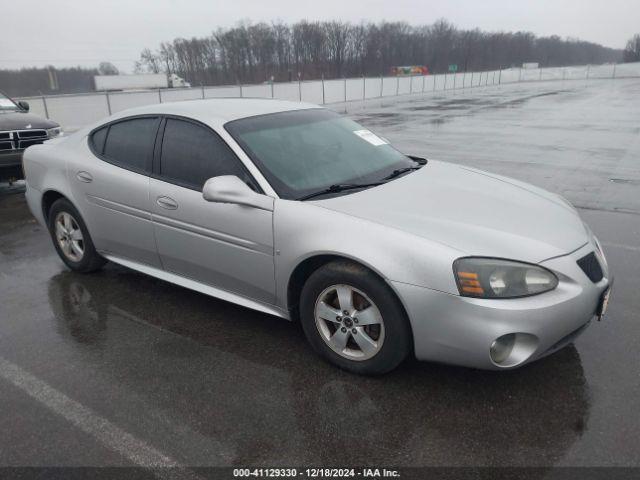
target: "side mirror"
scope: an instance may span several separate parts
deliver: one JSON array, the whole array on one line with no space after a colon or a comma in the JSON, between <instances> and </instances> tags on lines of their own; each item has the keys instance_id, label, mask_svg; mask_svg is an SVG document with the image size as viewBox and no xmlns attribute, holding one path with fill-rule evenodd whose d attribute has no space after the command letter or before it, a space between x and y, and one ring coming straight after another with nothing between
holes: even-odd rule
<instances>
[{"instance_id":1,"label":"side mirror","mask_svg":"<svg viewBox=\"0 0 640 480\"><path fill-rule=\"evenodd\" d=\"M213 177L207 180L203 188L203 198L207 201L211 202L235 204L247 206L269 211L273 211L274 198L254 192L245 182L236 176L229 175Z\"/></svg>"},{"instance_id":2,"label":"side mirror","mask_svg":"<svg viewBox=\"0 0 640 480\"><path fill-rule=\"evenodd\" d=\"M30 107L28 102L22 100L17 102L19 107L23 110L27 112L29 111Z\"/></svg>"}]
</instances>

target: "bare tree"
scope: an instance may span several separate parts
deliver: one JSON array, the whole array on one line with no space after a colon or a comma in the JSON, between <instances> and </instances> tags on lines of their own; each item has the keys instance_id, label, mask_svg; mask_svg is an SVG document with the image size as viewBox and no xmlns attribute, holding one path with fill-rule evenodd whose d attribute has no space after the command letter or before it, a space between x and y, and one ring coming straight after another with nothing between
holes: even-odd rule
<instances>
[{"instance_id":1,"label":"bare tree","mask_svg":"<svg viewBox=\"0 0 640 480\"><path fill-rule=\"evenodd\" d=\"M328 61L332 68L332 74L337 77L343 76L343 68L347 53L349 37L351 29L349 25L339 21L331 21L324 24L325 35L326 37Z\"/></svg>"},{"instance_id":2,"label":"bare tree","mask_svg":"<svg viewBox=\"0 0 640 480\"><path fill-rule=\"evenodd\" d=\"M158 54L154 54L150 49L146 48L140 53L140 58L135 64L135 71L138 73L159 73L161 69L161 60Z\"/></svg>"},{"instance_id":3,"label":"bare tree","mask_svg":"<svg viewBox=\"0 0 640 480\"><path fill-rule=\"evenodd\" d=\"M628 41L626 47L623 52L623 60L626 62L636 62L640 61L640 34L636 34Z\"/></svg>"},{"instance_id":4,"label":"bare tree","mask_svg":"<svg viewBox=\"0 0 640 480\"><path fill-rule=\"evenodd\" d=\"M119 74L119 70L111 62L106 62L106 61L100 63L98 69L100 75L117 75Z\"/></svg>"}]
</instances>

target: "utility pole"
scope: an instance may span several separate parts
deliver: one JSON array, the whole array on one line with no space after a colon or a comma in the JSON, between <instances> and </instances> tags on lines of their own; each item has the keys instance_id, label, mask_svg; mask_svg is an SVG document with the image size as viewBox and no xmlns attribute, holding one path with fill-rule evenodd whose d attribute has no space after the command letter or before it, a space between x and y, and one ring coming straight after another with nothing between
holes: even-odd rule
<instances>
[{"instance_id":1,"label":"utility pole","mask_svg":"<svg viewBox=\"0 0 640 480\"><path fill-rule=\"evenodd\" d=\"M48 108L46 100L46 98L42 92L40 92L41 94L43 105L45 113L45 117L48 119L50 118L49 115Z\"/></svg>"},{"instance_id":2,"label":"utility pole","mask_svg":"<svg viewBox=\"0 0 640 480\"><path fill-rule=\"evenodd\" d=\"M365 75L362 76L363 80L363 101L367 100L366 99L366 80Z\"/></svg>"},{"instance_id":3,"label":"utility pole","mask_svg":"<svg viewBox=\"0 0 640 480\"><path fill-rule=\"evenodd\" d=\"M346 110L347 94L347 82L346 77L342 77L344 78L344 96L345 108Z\"/></svg>"},{"instance_id":4,"label":"utility pole","mask_svg":"<svg viewBox=\"0 0 640 480\"><path fill-rule=\"evenodd\" d=\"M108 89L105 93L106 100L108 112L108 115L111 115L112 113L110 101Z\"/></svg>"}]
</instances>

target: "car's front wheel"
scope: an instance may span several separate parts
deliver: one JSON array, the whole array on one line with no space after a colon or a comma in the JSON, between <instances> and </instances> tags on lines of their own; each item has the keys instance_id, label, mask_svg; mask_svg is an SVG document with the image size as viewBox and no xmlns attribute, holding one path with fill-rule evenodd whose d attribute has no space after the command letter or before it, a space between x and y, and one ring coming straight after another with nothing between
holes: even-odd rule
<instances>
[{"instance_id":1,"label":"car's front wheel","mask_svg":"<svg viewBox=\"0 0 640 480\"><path fill-rule=\"evenodd\" d=\"M55 201L49 211L48 219L49 223L49 230L56 250L63 262L72 270L86 273L99 269L106 263L106 259L99 255L95 249L87 228L78 211L68 200L62 198Z\"/></svg>"},{"instance_id":2,"label":"car's front wheel","mask_svg":"<svg viewBox=\"0 0 640 480\"><path fill-rule=\"evenodd\" d=\"M396 368L411 352L411 332L405 312L394 293L384 281L366 268L348 261L334 261L318 269L309 277L302 290L300 304L300 317L305 335L316 352L332 363L346 370L361 374L381 374Z\"/></svg>"}]
</instances>

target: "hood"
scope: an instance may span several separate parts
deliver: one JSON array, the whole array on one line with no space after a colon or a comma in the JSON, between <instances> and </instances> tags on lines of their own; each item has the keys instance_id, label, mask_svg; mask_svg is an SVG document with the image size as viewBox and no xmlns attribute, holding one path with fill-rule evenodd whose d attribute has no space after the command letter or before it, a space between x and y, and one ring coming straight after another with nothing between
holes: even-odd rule
<instances>
[{"instance_id":1,"label":"hood","mask_svg":"<svg viewBox=\"0 0 640 480\"><path fill-rule=\"evenodd\" d=\"M32 129L46 129L60 126L57 123L28 112L16 111L4 112L0 111L0 131L15 130L23 130L28 128L26 127L30 124Z\"/></svg>"},{"instance_id":2,"label":"hood","mask_svg":"<svg viewBox=\"0 0 640 480\"><path fill-rule=\"evenodd\" d=\"M536 263L552 257L568 254L588 242L587 232L577 212L558 196L528 184L469 168L443 162L430 161L423 168L386 184L355 193L313 202L319 206L381 224L452 247L465 255L497 257Z\"/></svg>"}]
</instances>

